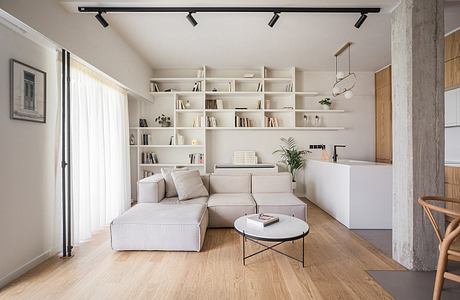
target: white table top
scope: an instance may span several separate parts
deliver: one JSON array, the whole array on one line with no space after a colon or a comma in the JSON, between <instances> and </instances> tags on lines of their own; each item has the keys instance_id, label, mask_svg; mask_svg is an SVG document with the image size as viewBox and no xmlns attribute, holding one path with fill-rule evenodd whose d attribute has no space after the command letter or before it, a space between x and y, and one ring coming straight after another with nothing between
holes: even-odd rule
<instances>
[{"instance_id":1,"label":"white table top","mask_svg":"<svg viewBox=\"0 0 460 300\"><path fill-rule=\"evenodd\" d=\"M285 241L297 239L309 233L309 225L302 220L291 216L281 214L267 213L267 214L279 217L278 222L262 228L252 225L248 225L246 219L249 217L256 216L257 214L243 216L234 221L234 226L239 233L244 234L251 238L268 241Z\"/></svg>"}]
</instances>

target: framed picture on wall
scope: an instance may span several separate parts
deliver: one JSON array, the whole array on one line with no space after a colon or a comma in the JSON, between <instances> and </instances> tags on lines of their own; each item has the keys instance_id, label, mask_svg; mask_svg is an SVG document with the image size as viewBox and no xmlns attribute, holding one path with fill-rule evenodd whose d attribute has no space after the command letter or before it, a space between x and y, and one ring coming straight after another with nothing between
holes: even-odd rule
<instances>
[{"instance_id":1,"label":"framed picture on wall","mask_svg":"<svg viewBox=\"0 0 460 300\"><path fill-rule=\"evenodd\" d=\"M29 121L42 123L46 123L46 73L38 69L13 59L10 59L10 115L11 119Z\"/></svg>"}]
</instances>

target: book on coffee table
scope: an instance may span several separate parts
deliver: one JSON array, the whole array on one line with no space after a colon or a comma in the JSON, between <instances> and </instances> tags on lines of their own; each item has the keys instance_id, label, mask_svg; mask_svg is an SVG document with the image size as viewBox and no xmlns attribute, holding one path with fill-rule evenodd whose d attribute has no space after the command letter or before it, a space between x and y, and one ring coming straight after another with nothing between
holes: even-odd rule
<instances>
[{"instance_id":1,"label":"book on coffee table","mask_svg":"<svg viewBox=\"0 0 460 300\"><path fill-rule=\"evenodd\" d=\"M249 225L253 225L262 228L275 223L279 221L279 218L277 217L266 214L261 213L254 216L250 217L247 218L247 224Z\"/></svg>"}]
</instances>

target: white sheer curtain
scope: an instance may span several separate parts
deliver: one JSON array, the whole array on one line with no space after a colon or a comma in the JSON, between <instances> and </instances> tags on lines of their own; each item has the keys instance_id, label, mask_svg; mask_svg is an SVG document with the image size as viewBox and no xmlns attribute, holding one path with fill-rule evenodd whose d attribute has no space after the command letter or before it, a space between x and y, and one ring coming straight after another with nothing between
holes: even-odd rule
<instances>
[{"instance_id":1,"label":"white sheer curtain","mask_svg":"<svg viewBox=\"0 0 460 300\"><path fill-rule=\"evenodd\" d=\"M108 224L116 217L129 208L130 203L129 136L128 107L126 92L82 65L73 62L71 66L71 165L73 213L73 242L77 243L89 239L93 232Z\"/></svg>"}]
</instances>

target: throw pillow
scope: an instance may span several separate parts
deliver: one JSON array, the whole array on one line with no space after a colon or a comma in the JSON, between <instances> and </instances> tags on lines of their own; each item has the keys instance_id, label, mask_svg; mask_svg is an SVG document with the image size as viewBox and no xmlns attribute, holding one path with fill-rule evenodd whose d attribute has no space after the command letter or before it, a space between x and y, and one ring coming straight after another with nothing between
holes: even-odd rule
<instances>
[{"instance_id":1,"label":"throw pillow","mask_svg":"<svg viewBox=\"0 0 460 300\"><path fill-rule=\"evenodd\" d=\"M171 173L177 192L179 200L186 200L199 197L208 196L209 194L202 181L198 170L188 170L190 171L173 172Z\"/></svg>"},{"instance_id":2,"label":"throw pillow","mask_svg":"<svg viewBox=\"0 0 460 300\"><path fill-rule=\"evenodd\" d=\"M172 178L171 173L177 171L173 169L161 168L161 172L163 177L165 181L166 198L175 197L177 196L177 191L174 182ZM188 170L187 168L183 168L178 171L183 171Z\"/></svg>"}]
</instances>

